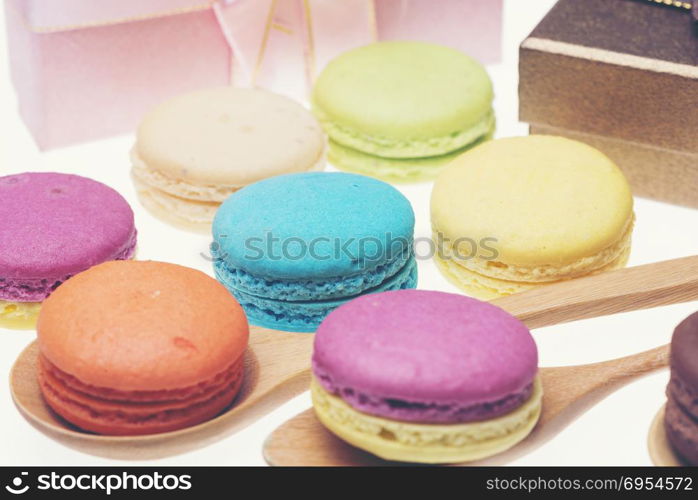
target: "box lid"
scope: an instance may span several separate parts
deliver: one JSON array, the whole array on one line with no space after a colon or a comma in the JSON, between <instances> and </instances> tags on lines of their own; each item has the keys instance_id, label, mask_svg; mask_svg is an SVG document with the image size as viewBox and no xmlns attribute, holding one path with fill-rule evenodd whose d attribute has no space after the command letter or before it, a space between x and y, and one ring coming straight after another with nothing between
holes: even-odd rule
<instances>
[{"instance_id":1,"label":"box lid","mask_svg":"<svg viewBox=\"0 0 698 500\"><path fill-rule=\"evenodd\" d=\"M28 27L37 32L53 32L139 20L200 10L209 9L216 0L34 0L7 0L12 8L16 9L23 16Z\"/></svg>"},{"instance_id":2,"label":"box lid","mask_svg":"<svg viewBox=\"0 0 698 500\"><path fill-rule=\"evenodd\" d=\"M679 151L698 152L698 37L690 10L663 6L640 0L560 0L522 44L520 63L520 117L524 121L643 143Z\"/></svg>"}]
</instances>

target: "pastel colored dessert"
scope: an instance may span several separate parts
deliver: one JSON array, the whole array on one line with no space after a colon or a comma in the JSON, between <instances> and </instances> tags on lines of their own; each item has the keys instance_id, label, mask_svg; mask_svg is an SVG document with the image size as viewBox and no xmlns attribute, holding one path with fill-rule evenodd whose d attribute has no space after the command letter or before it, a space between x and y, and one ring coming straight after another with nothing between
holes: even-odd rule
<instances>
[{"instance_id":1,"label":"pastel colored dessert","mask_svg":"<svg viewBox=\"0 0 698 500\"><path fill-rule=\"evenodd\" d=\"M217 415L232 403L241 386L243 375L243 359L248 340L248 325L242 308L219 283L202 272L172 264L148 261L126 261L101 264L74 277L49 297L41 311L37 329L40 352L39 381L45 402L66 421L83 430L104 435L145 435L173 431L201 423Z\"/></svg>"},{"instance_id":2,"label":"pastel colored dessert","mask_svg":"<svg viewBox=\"0 0 698 500\"><path fill-rule=\"evenodd\" d=\"M417 286L417 270L413 249L414 215L409 202L399 191L387 184L365 176L343 173L316 172L275 177L250 185L231 196L220 208L213 222L213 251L215 275L231 292L243 306L251 323L277 330L313 332L330 311L350 299L362 294Z\"/></svg>"},{"instance_id":3,"label":"pastel colored dessert","mask_svg":"<svg viewBox=\"0 0 698 500\"><path fill-rule=\"evenodd\" d=\"M470 295L487 300L520 292L551 283L575 278L625 266L629 256L634 219L632 195L627 180L615 164L598 150L579 142L559 137L534 135L489 141L459 157L440 174L434 185L431 198L431 220L434 240L438 249L435 260L440 270L450 281Z\"/></svg>"},{"instance_id":4,"label":"pastel colored dessert","mask_svg":"<svg viewBox=\"0 0 698 500\"><path fill-rule=\"evenodd\" d=\"M668 440L681 457L690 465L698 465L698 311L681 322L675 330L672 338L670 359L671 375L670 382L667 388L667 402L664 422Z\"/></svg>"},{"instance_id":5,"label":"pastel colored dessert","mask_svg":"<svg viewBox=\"0 0 698 500\"><path fill-rule=\"evenodd\" d=\"M387 460L426 463L450 463L478 460L506 450L526 437L534 427L541 411L542 389L537 373L537 348L529 331L519 320L493 305L463 296L432 291L402 290L360 297L331 312L316 332L312 362L311 393L316 414L321 423L344 441Z\"/></svg>"},{"instance_id":6,"label":"pastel colored dessert","mask_svg":"<svg viewBox=\"0 0 698 500\"><path fill-rule=\"evenodd\" d=\"M55 173L24 173L0 177L0 288L0 327L32 329L42 302L60 285L72 276L96 264L111 260L128 259L134 256L136 244L136 232L133 212L124 198L113 189L96 181L79 176Z\"/></svg>"},{"instance_id":7,"label":"pastel colored dessert","mask_svg":"<svg viewBox=\"0 0 698 500\"><path fill-rule=\"evenodd\" d=\"M150 112L138 127L136 143L131 153L133 179L141 202L154 215L177 226L191 230L209 232L212 219L218 207L230 194L251 183L277 175L323 169L326 155L326 138L316 119L301 105L287 98L264 90L226 87L205 90L183 95L165 102Z\"/></svg>"},{"instance_id":8,"label":"pastel colored dessert","mask_svg":"<svg viewBox=\"0 0 698 500\"><path fill-rule=\"evenodd\" d=\"M331 61L319 76L312 95L313 110L325 129L330 139L329 159L332 164L341 169L398 182L414 182L433 178L442 166L464 151L492 135L495 123L492 107L493 91L489 77L482 65L465 54L449 47L420 42L399 41L371 44L345 53Z\"/></svg>"}]
</instances>

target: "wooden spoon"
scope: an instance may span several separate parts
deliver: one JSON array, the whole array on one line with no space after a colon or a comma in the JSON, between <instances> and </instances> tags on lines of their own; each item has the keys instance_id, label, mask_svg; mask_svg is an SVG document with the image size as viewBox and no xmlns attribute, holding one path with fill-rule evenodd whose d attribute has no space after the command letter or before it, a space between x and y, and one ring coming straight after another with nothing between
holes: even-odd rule
<instances>
[{"instance_id":1,"label":"wooden spoon","mask_svg":"<svg viewBox=\"0 0 698 500\"><path fill-rule=\"evenodd\" d=\"M21 353L10 374L11 393L16 406L29 422L47 435L68 446L85 453L114 459L141 460L160 458L186 452L207 445L243 428L293 397L308 389L310 378L309 369L313 335L305 333L280 332L252 326L250 333L250 345L245 357L245 372L242 389L231 407L216 418L199 425L177 431L143 436L103 436L84 432L74 427L52 411L46 404L41 394L37 377L38 345L35 341Z\"/></svg>"},{"instance_id":2,"label":"wooden spoon","mask_svg":"<svg viewBox=\"0 0 698 500\"><path fill-rule=\"evenodd\" d=\"M698 255L684 258L624 269L552 285L493 301L497 305L518 317L531 328L541 327L581 319L689 301L698 300ZM606 362L577 366L541 369L544 390L543 411L538 424L530 436L511 450L478 463L482 465L506 463L548 441L594 404L632 379L666 366L668 362L668 345L646 352ZM383 465L387 462L344 443L324 428L315 417L312 410L307 410L279 427L267 440L264 447L264 458L272 465Z\"/></svg>"},{"instance_id":3,"label":"wooden spoon","mask_svg":"<svg viewBox=\"0 0 698 500\"><path fill-rule=\"evenodd\" d=\"M168 456L204 446L240 429L308 388L313 335L274 331L252 326L250 345L247 356L243 389L231 408L218 417L203 424L179 431L148 436L126 437L100 436L83 432L69 425L47 407L41 395L36 377L37 347L33 343L21 354L12 370L10 380L12 396L21 413L38 429L65 444L87 453L111 458L140 460ZM532 328L603 315L694 300L698 300L698 255L674 260L619 270L548 286L518 295L500 299L493 302L521 319Z\"/></svg>"},{"instance_id":4,"label":"wooden spoon","mask_svg":"<svg viewBox=\"0 0 698 500\"><path fill-rule=\"evenodd\" d=\"M634 355L605 362L584 365L546 368L540 370L543 387L543 406L539 421L532 433L523 441L508 451L481 461L460 465L502 465L532 451L552 438L592 406L612 392L635 378L667 366L669 349L667 345ZM283 424L270 435L264 445L264 457L269 464L277 466L348 466L397 465L382 460L344 442L323 427L311 408Z\"/></svg>"}]
</instances>

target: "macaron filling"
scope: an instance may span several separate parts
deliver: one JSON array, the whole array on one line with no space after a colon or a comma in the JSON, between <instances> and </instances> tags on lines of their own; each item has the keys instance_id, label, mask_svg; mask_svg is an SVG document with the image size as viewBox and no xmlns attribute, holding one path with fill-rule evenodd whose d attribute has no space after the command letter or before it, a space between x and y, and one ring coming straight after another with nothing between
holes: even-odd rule
<instances>
[{"instance_id":1,"label":"macaron filling","mask_svg":"<svg viewBox=\"0 0 698 500\"><path fill-rule=\"evenodd\" d=\"M675 372L671 375L670 382L667 387L667 395L670 399L674 399L679 407L690 417L698 423L698 392L693 389L684 381L682 379L680 375Z\"/></svg>"},{"instance_id":2,"label":"macaron filling","mask_svg":"<svg viewBox=\"0 0 698 500\"><path fill-rule=\"evenodd\" d=\"M414 264L414 258L413 247L406 248L392 259L373 268L362 269L360 273L344 276L326 277L304 280L295 280L257 276L229 264L216 252L212 252L214 259L214 270L216 277L228 287L242 293L262 298L271 298L284 301L302 301L316 299L323 300L337 298L345 298L353 296L379 286L389 281L395 276L402 274Z\"/></svg>"},{"instance_id":3,"label":"macaron filling","mask_svg":"<svg viewBox=\"0 0 698 500\"><path fill-rule=\"evenodd\" d=\"M345 441L387 460L424 463L450 463L482 459L506 450L522 440L533 430L540 416L542 405L542 385L539 378L534 381L531 396L522 404L512 411L497 417L474 422L440 424L407 422L374 416L356 410L343 399L326 391L314 377L311 382L311 395L316 415L323 425Z\"/></svg>"},{"instance_id":4,"label":"macaron filling","mask_svg":"<svg viewBox=\"0 0 698 500\"><path fill-rule=\"evenodd\" d=\"M337 142L330 140L328 159L331 163L343 170L365 175L376 175L376 172L380 172L380 177L391 182L413 182L435 178L439 172L441 168L471 148L491 138L495 127L493 122L492 131L470 144L460 149L442 155L429 157L400 159L388 158L371 155L342 145Z\"/></svg>"},{"instance_id":5,"label":"macaron filling","mask_svg":"<svg viewBox=\"0 0 698 500\"><path fill-rule=\"evenodd\" d=\"M698 465L698 419L689 414L683 406L674 398L670 397L667 402L665 413L665 429L670 443L683 459L692 465Z\"/></svg>"},{"instance_id":6,"label":"macaron filling","mask_svg":"<svg viewBox=\"0 0 698 500\"><path fill-rule=\"evenodd\" d=\"M353 408L364 413L394 420L409 422L430 423L459 423L480 421L500 416L510 412L521 406L530 398L533 391L533 382L529 383L519 391L494 400L472 403L421 401L373 395L362 392L356 388L338 385L333 381L331 376L314 361L313 366L313 373L319 384L329 393L340 398Z\"/></svg>"},{"instance_id":7,"label":"macaron filling","mask_svg":"<svg viewBox=\"0 0 698 500\"><path fill-rule=\"evenodd\" d=\"M326 294L318 293L317 297L326 297L315 299L309 298L305 300L291 299L281 300L252 294L242 290L228 285L223 275L219 275L219 267L214 268L215 275L231 292L244 308L250 321L264 326L271 325L291 331L307 332L315 330L329 313L344 303L361 295L391 290L398 290L415 288L417 284L417 267L415 259L412 255L397 272L372 287L362 288L349 287L355 294L346 296L336 295L335 287L325 285ZM363 280L359 275L357 281L370 282L377 281L372 279ZM291 292L290 296L300 296Z\"/></svg>"},{"instance_id":8,"label":"macaron filling","mask_svg":"<svg viewBox=\"0 0 698 500\"><path fill-rule=\"evenodd\" d=\"M115 435L136 435L171 431L214 416L228 406L242 384L243 362L242 356L222 373L195 386L173 391L137 391L125 392L87 385L59 369L44 356L40 356L39 379L43 394L57 413L84 430Z\"/></svg>"},{"instance_id":9,"label":"macaron filling","mask_svg":"<svg viewBox=\"0 0 698 500\"><path fill-rule=\"evenodd\" d=\"M474 123L464 123L463 128L442 136L426 137L411 137L407 139L400 139L393 137L383 137L362 133L331 118L324 112L320 106L316 104L314 111L331 140L347 148L383 158L398 159L413 159L437 157L471 146L486 136L492 133L495 121L494 112L490 110L483 116L478 118Z\"/></svg>"},{"instance_id":10,"label":"macaron filling","mask_svg":"<svg viewBox=\"0 0 698 500\"><path fill-rule=\"evenodd\" d=\"M497 280L527 283L542 283L558 281L587 275L595 271L610 267L627 255L631 246L631 240L635 214L631 214L618 241L603 249L596 254L584 257L570 263L549 264L538 266L524 266L507 263L496 260L487 260L477 257L469 257L472 250L469 241L463 249L455 248L451 242L443 240L445 236L434 223L433 239L442 252L446 260L453 266L462 267L464 270ZM458 257L465 255L469 258Z\"/></svg>"},{"instance_id":11,"label":"macaron filling","mask_svg":"<svg viewBox=\"0 0 698 500\"><path fill-rule=\"evenodd\" d=\"M230 185L207 183L196 183L175 178L147 165L139 155L137 150L134 146L130 154L132 165L131 173L134 180L147 189L157 191L158 198L169 197L179 200L194 203L207 203L220 204L232 194L245 186L241 185ZM322 150L317 159L307 170L314 171L323 170L325 163L326 151Z\"/></svg>"},{"instance_id":12,"label":"macaron filling","mask_svg":"<svg viewBox=\"0 0 698 500\"><path fill-rule=\"evenodd\" d=\"M76 377L60 369L48 359L45 355L41 354L39 360L42 372L50 378L54 386L59 386L70 393L105 401L124 402L173 403L178 401L183 402L194 402L206 399L212 394L223 389L239 376L244 356L240 356L225 369L207 380L194 385L178 388L172 388L157 390L123 390L96 386L82 382Z\"/></svg>"}]
</instances>

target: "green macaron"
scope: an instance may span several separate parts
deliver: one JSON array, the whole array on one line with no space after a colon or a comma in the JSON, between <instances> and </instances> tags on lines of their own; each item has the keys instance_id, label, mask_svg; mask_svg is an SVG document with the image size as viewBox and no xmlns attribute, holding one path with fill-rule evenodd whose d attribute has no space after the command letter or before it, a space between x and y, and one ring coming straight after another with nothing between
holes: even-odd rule
<instances>
[{"instance_id":1,"label":"green macaron","mask_svg":"<svg viewBox=\"0 0 698 500\"><path fill-rule=\"evenodd\" d=\"M462 52L440 45L418 42L383 42L365 46L345 53L330 62L318 78L312 97L313 110L330 137L330 159L336 167L391 180L416 181L431 177L454 156L492 135L495 121L492 108L493 92L491 81L483 66Z\"/></svg>"}]
</instances>

